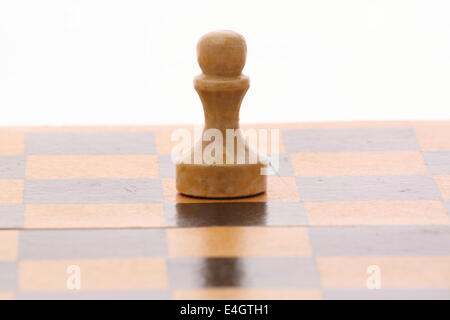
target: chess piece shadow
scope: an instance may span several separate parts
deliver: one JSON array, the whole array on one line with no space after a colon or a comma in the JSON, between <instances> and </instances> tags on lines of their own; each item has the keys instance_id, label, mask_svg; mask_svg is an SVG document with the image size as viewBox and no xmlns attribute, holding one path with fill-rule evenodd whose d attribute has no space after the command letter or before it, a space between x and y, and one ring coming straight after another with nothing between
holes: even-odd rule
<instances>
[{"instance_id":1,"label":"chess piece shadow","mask_svg":"<svg viewBox=\"0 0 450 320\"><path fill-rule=\"evenodd\" d=\"M174 207L174 222L177 227L198 227L221 226L264 226L267 222L267 204L263 202L212 202L210 203L177 203Z\"/></svg>"}]
</instances>

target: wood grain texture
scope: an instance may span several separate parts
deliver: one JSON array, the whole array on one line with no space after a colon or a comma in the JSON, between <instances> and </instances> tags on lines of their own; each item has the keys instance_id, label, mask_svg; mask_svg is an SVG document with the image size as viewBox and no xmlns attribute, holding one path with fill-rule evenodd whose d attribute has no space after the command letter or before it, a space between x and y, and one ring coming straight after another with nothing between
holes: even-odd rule
<instances>
[{"instance_id":1,"label":"wood grain texture","mask_svg":"<svg viewBox=\"0 0 450 320\"><path fill-rule=\"evenodd\" d=\"M267 192L260 196L228 200L192 198L177 194L175 187L175 165L171 159L171 133L178 128L193 130L193 126L47 127L0 128L0 299L263 299L267 298L306 299L370 299L423 298L450 299L450 197L449 146L450 121L390 121L382 122L298 123L245 125L244 128L280 129L282 145L278 174L267 178ZM82 274L81 291L67 290L67 268L70 264L79 266ZM381 274L381 290L367 290L369 266L379 266Z\"/></svg>"}]
</instances>

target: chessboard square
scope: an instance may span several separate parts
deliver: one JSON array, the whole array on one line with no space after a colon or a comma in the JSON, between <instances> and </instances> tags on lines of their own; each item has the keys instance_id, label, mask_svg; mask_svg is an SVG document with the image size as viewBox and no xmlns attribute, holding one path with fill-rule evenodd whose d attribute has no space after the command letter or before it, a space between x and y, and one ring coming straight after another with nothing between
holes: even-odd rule
<instances>
[{"instance_id":1,"label":"chessboard square","mask_svg":"<svg viewBox=\"0 0 450 320\"><path fill-rule=\"evenodd\" d=\"M174 290L173 297L177 300L321 300L321 294L320 290L316 289L254 289L226 287L224 288L207 288Z\"/></svg>"},{"instance_id":2,"label":"chessboard square","mask_svg":"<svg viewBox=\"0 0 450 320\"><path fill-rule=\"evenodd\" d=\"M17 300L169 300L171 296L168 290L162 289L156 289L152 290L146 289L144 290L94 290L90 291L76 290L67 290L63 292L22 292L18 293Z\"/></svg>"},{"instance_id":3,"label":"chessboard square","mask_svg":"<svg viewBox=\"0 0 450 320\"><path fill-rule=\"evenodd\" d=\"M316 259L320 272L322 284L325 288L363 288L367 289L367 282L371 275L375 277L375 269L380 271L381 288L419 288L423 289L428 288L450 288L450 257L423 257L419 256L409 257L388 257L380 256L366 257L363 256L359 257L320 257Z\"/></svg>"},{"instance_id":4,"label":"chessboard square","mask_svg":"<svg viewBox=\"0 0 450 320\"><path fill-rule=\"evenodd\" d=\"M177 192L176 187L176 182L175 178L161 178L162 187L163 189L164 201L167 202L195 202L195 200L199 200L196 202L201 202L202 199L193 198L182 195ZM189 201L192 199L194 201Z\"/></svg>"},{"instance_id":5,"label":"chessboard square","mask_svg":"<svg viewBox=\"0 0 450 320\"><path fill-rule=\"evenodd\" d=\"M271 166L274 171L274 174L283 177L290 177L294 175L294 170L291 161L291 159L288 154L284 153L279 153L281 154L272 154L271 157L270 162L271 160ZM278 163L278 169L277 166L277 161Z\"/></svg>"},{"instance_id":6,"label":"chessboard square","mask_svg":"<svg viewBox=\"0 0 450 320\"><path fill-rule=\"evenodd\" d=\"M23 224L24 216L24 205L7 205L9 204L4 205L0 204L0 229L5 229L22 228Z\"/></svg>"},{"instance_id":7,"label":"chessboard square","mask_svg":"<svg viewBox=\"0 0 450 320\"><path fill-rule=\"evenodd\" d=\"M27 160L27 172L26 174L28 179L79 179L124 178L128 179L145 178L158 178L158 166L156 156L152 155L49 155L30 155Z\"/></svg>"},{"instance_id":8,"label":"chessboard square","mask_svg":"<svg viewBox=\"0 0 450 320\"><path fill-rule=\"evenodd\" d=\"M0 301L5 300L15 300L16 297L14 293L12 292L0 292Z\"/></svg>"},{"instance_id":9,"label":"chessboard square","mask_svg":"<svg viewBox=\"0 0 450 320\"><path fill-rule=\"evenodd\" d=\"M0 133L0 155L20 155L24 153L24 137L23 133L20 133L7 130L2 130Z\"/></svg>"},{"instance_id":10,"label":"chessboard square","mask_svg":"<svg viewBox=\"0 0 450 320\"><path fill-rule=\"evenodd\" d=\"M323 291L324 299L329 300L450 300L450 290L444 289L387 289L383 288L375 290L370 290L366 288L364 289L324 289Z\"/></svg>"},{"instance_id":11,"label":"chessboard square","mask_svg":"<svg viewBox=\"0 0 450 320\"><path fill-rule=\"evenodd\" d=\"M422 149L425 150L450 150L450 126L446 125L443 126L435 125L436 126L420 127L415 128L416 135Z\"/></svg>"},{"instance_id":12,"label":"chessboard square","mask_svg":"<svg viewBox=\"0 0 450 320\"><path fill-rule=\"evenodd\" d=\"M322 226L326 225L331 226L378 225L446 225L450 224L450 217L447 215L446 210L441 201L429 200L403 200L399 201L349 201L327 202L305 202L305 207L310 225L315 226Z\"/></svg>"},{"instance_id":13,"label":"chessboard square","mask_svg":"<svg viewBox=\"0 0 450 320\"><path fill-rule=\"evenodd\" d=\"M392 175L388 176L344 176L322 177L300 177L296 179L298 183L301 195L303 201L356 201L379 200L440 200L440 195L432 178L425 175L407 175L403 176Z\"/></svg>"},{"instance_id":14,"label":"chessboard square","mask_svg":"<svg viewBox=\"0 0 450 320\"><path fill-rule=\"evenodd\" d=\"M400 256L421 255L425 256L434 255L450 255L450 226L385 226L381 227L365 226L360 227L315 227L309 228L309 235L313 251L316 256L338 256L377 255L386 256L395 255Z\"/></svg>"},{"instance_id":15,"label":"chessboard square","mask_svg":"<svg viewBox=\"0 0 450 320\"><path fill-rule=\"evenodd\" d=\"M198 138L193 134L198 134L200 139L202 131L202 127L198 126L188 125L180 125L178 126L165 126L158 129L155 134L156 150L159 155L170 155L176 146L183 142L190 143L192 146L195 142L195 138Z\"/></svg>"},{"instance_id":16,"label":"chessboard square","mask_svg":"<svg viewBox=\"0 0 450 320\"><path fill-rule=\"evenodd\" d=\"M163 227L165 224L163 206L161 203L144 203L142 204L39 204L26 206L26 213L24 226L28 229L58 229L81 228L126 228Z\"/></svg>"},{"instance_id":17,"label":"chessboard square","mask_svg":"<svg viewBox=\"0 0 450 320\"><path fill-rule=\"evenodd\" d=\"M18 243L19 235L17 230L0 230L0 261L11 261L16 260L17 256Z\"/></svg>"},{"instance_id":18,"label":"chessboard square","mask_svg":"<svg viewBox=\"0 0 450 320\"><path fill-rule=\"evenodd\" d=\"M432 174L450 174L450 151L425 151L423 152L426 163L429 169Z\"/></svg>"},{"instance_id":19,"label":"chessboard square","mask_svg":"<svg viewBox=\"0 0 450 320\"><path fill-rule=\"evenodd\" d=\"M180 193L176 190L176 178L166 178L162 180L163 188L164 198L166 202L185 203L203 203L222 202L226 202L228 199L214 199L200 198L188 196Z\"/></svg>"},{"instance_id":20,"label":"chessboard square","mask_svg":"<svg viewBox=\"0 0 450 320\"><path fill-rule=\"evenodd\" d=\"M318 288L319 284L319 279L313 259L306 257L243 257L239 258L169 258L169 269L170 287L188 289L207 287L234 287L257 288L271 288L275 287L282 288Z\"/></svg>"},{"instance_id":21,"label":"chessboard square","mask_svg":"<svg viewBox=\"0 0 450 320\"><path fill-rule=\"evenodd\" d=\"M280 128L273 127L273 125L264 123L259 125L249 124L251 125L244 124L240 126L243 135L247 142L249 147L260 152L264 154L270 154L274 156L281 153L285 153L286 151L283 139L283 134Z\"/></svg>"},{"instance_id":22,"label":"chessboard square","mask_svg":"<svg viewBox=\"0 0 450 320\"><path fill-rule=\"evenodd\" d=\"M230 226L296 226L307 225L307 220L303 204L298 202L281 202L277 203L255 202L214 202L210 203L166 203L164 208L167 226L184 227Z\"/></svg>"},{"instance_id":23,"label":"chessboard square","mask_svg":"<svg viewBox=\"0 0 450 320\"><path fill-rule=\"evenodd\" d=\"M169 254L172 257L239 257L262 256L307 256L311 254L309 242L306 228L300 227L211 227L209 228L194 228L172 229L167 230Z\"/></svg>"},{"instance_id":24,"label":"chessboard square","mask_svg":"<svg viewBox=\"0 0 450 320\"><path fill-rule=\"evenodd\" d=\"M0 261L0 291L14 292L16 291L17 283L17 263L12 261Z\"/></svg>"},{"instance_id":25,"label":"chessboard square","mask_svg":"<svg viewBox=\"0 0 450 320\"><path fill-rule=\"evenodd\" d=\"M382 151L378 152L336 152L328 153L324 152L312 153L295 153L291 155L293 164L295 169L295 175L300 176L350 176L373 175L407 175L426 174L427 172L421 153L412 151Z\"/></svg>"},{"instance_id":26,"label":"chessboard square","mask_svg":"<svg viewBox=\"0 0 450 320\"><path fill-rule=\"evenodd\" d=\"M47 154L62 155L107 154L155 154L154 136L154 132L32 132L25 135L25 148L27 154Z\"/></svg>"},{"instance_id":27,"label":"chessboard square","mask_svg":"<svg viewBox=\"0 0 450 320\"><path fill-rule=\"evenodd\" d=\"M172 156L170 155L159 155L158 157L159 177L164 178L175 178L175 164L172 160Z\"/></svg>"},{"instance_id":28,"label":"chessboard square","mask_svg":"<svg viewBox=\"0 0 450 320\"><path fill-rule=\"evenodd\" d=\"M164 259L158 258L132 258L128 259L59 260L25 260L20 263L19 270L19 286L21 291L26 292L57 292L68 293L70 289L68 281L69 277L78 275L74 270L79 270L82 291L116 290L132 290L163 289L167 288L166 264Z\"/></svg>"},{"instance_id":29,"label":"chessboard square","mask_svg":"<svg viewBox=\"0 0 450 320\"><path fill-rule=\"evenodd\" d=\"M335 129L314 129L292 130L283 130L283 136L287 152L341 152L364 151L383 151L420 150L413 129L409 128L337 128Z\"/></svg>"},{"instance_id":30,"label":"chessboard square","mask_svg":"<svg viewBox=\"0 0 450 320\"><path fill-rule=\"evenodd\" d=\"M21 204L23 200L24 185L23 180L13 179L0 179L0 205L7 204Z\"/></svg>"},{"instance_id":31,"label":"chessboard square","mask_svg":"<svg viewBox=\"0 0 450 320\"><path fill-rule=\"evenodd\" d=\"M450 200L450 175L437 175L435 176L434 177L434 181L435 180L437 184L444 199L446 199Z\"/></svg>"},{"instance_id":32,"label":"chessboard square","mask_svg":"<svg viewBox=\"0 0 450 320\"><path fill-rule=\"evenodd\" d=\"M28 204L106 204L129 203L137 203L162 202L162 189L159 179L49 179L32 179L26 181L25 190L25 202Z\"/></svg>"},{"instance_id":33,"label":"chessboard square","mask_svg":"<svg viewBox=\"0 0 450 320\"><path fill-rule=\"evenodd\" d=\"M0 158L0 179L19 179L24 178L25 174L25 157L21 155L2 155Z\"/></svg>"},{"instance_id":34,"label":"chessboard square","mask_svg":"<svg viewBox=\"0 0 450 320\"><path fill-rule=\"evenodd\" d=\"M19 252L21 259L73 259L96 258L146 257L166 256L166 242L164 229L137 229L101 230L97 229L95 230L25 230L21 232L21 236Z\"/></svg>"}]
</instances>

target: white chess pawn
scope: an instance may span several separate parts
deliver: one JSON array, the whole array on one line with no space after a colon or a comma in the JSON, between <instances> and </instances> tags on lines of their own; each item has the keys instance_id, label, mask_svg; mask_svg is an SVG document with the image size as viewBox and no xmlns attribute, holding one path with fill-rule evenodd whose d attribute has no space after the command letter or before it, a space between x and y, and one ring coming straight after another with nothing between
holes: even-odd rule
<instances>
[{"instance_id":1,"label":"white chess pawn","mask_svg":"<svg viewBox=\"0 0 450 320\"><path fill-rule=\"evenodd\" d=\"M249 196L259 194L266 191L266 176L262 174L267 162L264 157L249 148L239 129L239 116L240 106L244 96L249 87L249 78L241 73L245 63L247 49L245 39L239 34L232 31L215 31L204 35L199 41L197 47L198 62L203 72L194 79L194 86L200 97L204 108L205 124L201 140L176 163L176 184L178 192L191 196L213 198L228 198Z\"/></svg>"}]
</instances>

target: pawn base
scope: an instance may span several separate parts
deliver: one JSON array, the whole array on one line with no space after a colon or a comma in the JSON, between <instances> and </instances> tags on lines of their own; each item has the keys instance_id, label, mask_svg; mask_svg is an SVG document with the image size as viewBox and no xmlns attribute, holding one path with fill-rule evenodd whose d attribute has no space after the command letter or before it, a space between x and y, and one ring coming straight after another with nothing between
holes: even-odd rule
<instances>
[{"instance_id":1,"label":"pawn base","mask_svg":"<svg viewBox=\"0 0 450 320\"><path fill-rule=\"evenodd\" d=\"M261 174L261 169L266 167L264 163L248 164L214 165L177 163L176 168L176 187L178 192L189 196L207 198L232 198L253 196L265 192L267 183L266 179L266 175Z\"/></svg>"}]
</instances>

